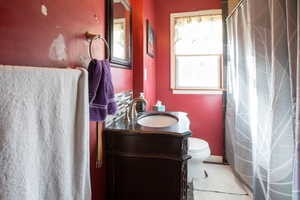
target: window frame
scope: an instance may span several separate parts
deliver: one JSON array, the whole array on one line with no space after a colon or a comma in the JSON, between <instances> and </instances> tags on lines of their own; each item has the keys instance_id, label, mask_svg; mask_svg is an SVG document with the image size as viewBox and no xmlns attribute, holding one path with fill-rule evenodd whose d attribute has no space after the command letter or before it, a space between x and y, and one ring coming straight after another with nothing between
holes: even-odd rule
<instances>
[{"instance_id":1,"label":"window frame","mask_svg":"<svg viewBox=\"0 0 300 200\"><path fill-rule=\"evenodd\" d=\"M224 54L199 54L200 56L219 55L221 60L220 65L220 88L176 88L176 56L174 50L175 50L174 45L175 24L175 20L176 18L185 17L190 17L202 15L221 15L222 17L222 9L213 9L209 10L205 10L189 12L171 13L170 16L170 75L171 73L170 82L170 87L174 94L222 94L225 89L224 88L224 67L223 58ZM223 37L224 39L224 34Z\"/></svg>"}]
</instances>

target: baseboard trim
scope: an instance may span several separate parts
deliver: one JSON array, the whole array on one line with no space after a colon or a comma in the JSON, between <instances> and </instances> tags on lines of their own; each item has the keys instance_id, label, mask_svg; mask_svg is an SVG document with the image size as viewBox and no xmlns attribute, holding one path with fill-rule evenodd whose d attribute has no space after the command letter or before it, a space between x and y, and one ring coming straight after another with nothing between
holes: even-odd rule
<instances>
[{"instance_id":1,"label":"baseboard trim","mask_svg":"<svg viewBox=\"0 0 300 200\"><path fill-rule=\"evenodd\" d=\"M218 163L223 164L223 156L219 156L211 155L209 158L204 161L204 162L211 163Z\"/></svg>"}]
</instances>

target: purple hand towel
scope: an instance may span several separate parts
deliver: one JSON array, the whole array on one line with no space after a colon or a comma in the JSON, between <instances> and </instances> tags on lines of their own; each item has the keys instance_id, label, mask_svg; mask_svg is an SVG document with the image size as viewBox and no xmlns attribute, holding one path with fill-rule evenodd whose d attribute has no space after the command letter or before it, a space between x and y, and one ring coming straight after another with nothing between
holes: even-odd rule
<instances>
[{"instance_id":1,"label":"purple hand towel","mask_svg":"<svg viewBox=\"0 0 300 200\"><path fill-rule=\"evenodd\" d=\"M89 91L90 113L90 121L105 121L107 114L116 114L117 108L114 98L114 87L113 87L109 60L104 60L100 61L93 59L90 63L88 68L89 78Z\"/></svg>"}]
</instances>

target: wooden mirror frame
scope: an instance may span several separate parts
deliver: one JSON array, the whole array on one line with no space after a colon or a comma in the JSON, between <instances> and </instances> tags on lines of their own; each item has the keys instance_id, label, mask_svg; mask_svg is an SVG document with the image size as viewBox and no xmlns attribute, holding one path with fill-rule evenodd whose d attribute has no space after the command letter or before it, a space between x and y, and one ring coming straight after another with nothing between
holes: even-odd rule
<instances>
[{"instance_id":1,"label":"wooden mirror frame","mask_svg":"<svg viewBox=\"0 0 300 200\"><path fill-rule=\"evenodd\" d=\"M109 60L111 64L112 67L116 67L120 68L131 69L132 67L132 55L133 50L132 27L132 10L131 6L128 1L129 0L120 0L125 3L126 3L126 5L129 10L130 14L129 19L130 17L129 24L130 28L129 32L130 36L129 37L129 41L128 60L116 59L113 56L113 8L113 1L115 0L106 0L106 38L110 47L110 56Z\"/></svg>"}]
</instances>

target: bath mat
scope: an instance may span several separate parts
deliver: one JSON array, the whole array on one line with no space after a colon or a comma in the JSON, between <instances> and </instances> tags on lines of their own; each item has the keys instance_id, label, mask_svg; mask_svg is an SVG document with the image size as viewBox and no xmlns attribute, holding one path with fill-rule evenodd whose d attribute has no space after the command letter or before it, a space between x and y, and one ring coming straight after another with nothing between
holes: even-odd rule
<instances>
[{"instance_id":1,"label":"bath mat","mask_svg":"<svg viewBox=\"0 0 300 200\"><path fill-rule=\"evenodd\" d=\"M206 171L207 171L209 177L205 178L201 177L193 179L193 187L194 191L211 192L242 195L247 195L247 193L243 185L234 175L232 170L230 166L226 165L204 164L203 166Z\"/></svg>"}]
</instances>

